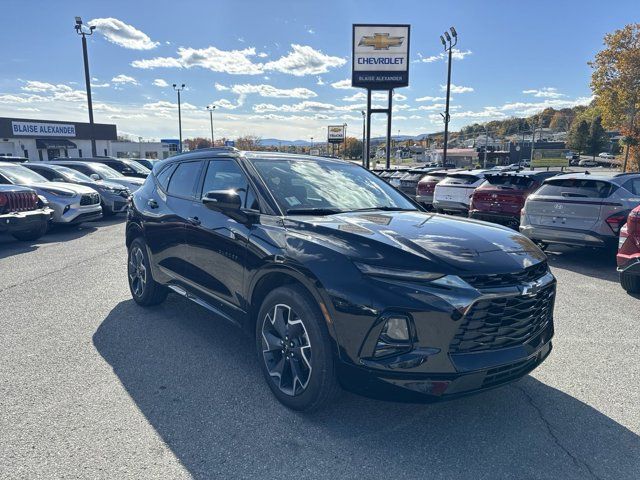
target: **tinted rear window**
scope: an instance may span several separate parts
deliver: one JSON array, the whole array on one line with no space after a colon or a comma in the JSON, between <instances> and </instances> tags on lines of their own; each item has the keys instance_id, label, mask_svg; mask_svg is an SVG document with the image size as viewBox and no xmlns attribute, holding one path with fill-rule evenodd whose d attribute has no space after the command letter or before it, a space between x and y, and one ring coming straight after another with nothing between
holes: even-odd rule
<instances>
[{"instance_id":1,"label":"tinted rear window","mask_svg":"<svg viewBox=\"0 0 640 480\"><path fill-rule=\"evenodd\" d=\"M454 174L448 176L443 180L442 180L441 184L446 185L470 185L476 182L479 178L473 175Z\"/></svg>"},{"instance_id":2,"label":"tinted rear window","mask_svg":"<svg viewBox=\"0 0 640 480\"><path fill-rule=\"evenodd\" d=\"M617 189L617 186L605 181L582 179L561 179L557 180L552 180L544 184L537 192L537 195L571 197L594 198L606 198Z\"/></svg>"},{"instance_id":3,"label":"tinted rear window","mask_svg":"<svg viewBox=\"0 0 640 480\"><path fill-rule=\"evenodd\" d=\"M185 197L193 197L195 190L196 182L198 178L200 170L201 162L197 161L193 162L185 162L179 164L171 176L168 187L168 193L174 195Z\"/></svg>"},{"instance_id":4,"label":"tinted rear window","mask_svg":"<svg viewBox=\"0 0 640 480\"><path fill-rule=\"evenodd\" d=\"M426 176L426 177L421 180L424 182L438 182L442 180L446 175L447 174L431 174Z\"/></svg>"},{"instance_id":5,"label":"tinted rear window","mask_svg":"<svg viewBox=\"0 0 640 480\"><path fill-rule=\"evenodd\" d=\"M524 176L504 175L496 176L490 175L485 177L488 183L494 186L499 186L509 188L520 189L524 189L528 188L533 185L534 181L533 177Z\"/></svg>"}]
</instances>

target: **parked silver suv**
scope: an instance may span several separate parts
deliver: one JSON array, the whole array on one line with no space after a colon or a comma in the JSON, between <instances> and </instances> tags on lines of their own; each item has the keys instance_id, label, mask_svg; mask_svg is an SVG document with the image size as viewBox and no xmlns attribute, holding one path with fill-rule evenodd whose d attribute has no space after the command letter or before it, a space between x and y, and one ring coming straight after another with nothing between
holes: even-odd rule
<instances>
[{"instance_id":1,"label":"parked silver suv","mask_svg":"<svg viewBox=\"0 0 640 480\"><path fill-rule=\"evenodd\" d=\"M520 230L525 235L543 246L550 244L564 244L580 246L603 247L616 245L620 230L626 221L629 211L640 204L640 174L590 174L586 172L562 175L546 180L538 190L529 196L522 211Z\"/></svg>"}]
</instances>

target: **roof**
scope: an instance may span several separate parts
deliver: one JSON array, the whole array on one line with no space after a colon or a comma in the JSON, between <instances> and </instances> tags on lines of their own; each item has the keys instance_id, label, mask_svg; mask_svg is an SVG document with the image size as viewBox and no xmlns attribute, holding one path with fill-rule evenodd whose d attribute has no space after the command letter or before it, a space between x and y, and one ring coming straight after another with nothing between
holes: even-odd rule
<instances>
[{"instance_id":1,"label":"roof","mask_svg":"<svg viewBox=\"0 0 640 480\"><path fill-rule=\"evenodd\" d=\"M624 182L627 178L632 177L635 175L640 176L640 173L621 173L617 172L605 173L600 173L592 174L587 171L585 172L579 172L560 175L551 178L552 180L571 179L584 179L606 181L615 181L615 183L619 183Z\"/></svg>"}]
</instances>

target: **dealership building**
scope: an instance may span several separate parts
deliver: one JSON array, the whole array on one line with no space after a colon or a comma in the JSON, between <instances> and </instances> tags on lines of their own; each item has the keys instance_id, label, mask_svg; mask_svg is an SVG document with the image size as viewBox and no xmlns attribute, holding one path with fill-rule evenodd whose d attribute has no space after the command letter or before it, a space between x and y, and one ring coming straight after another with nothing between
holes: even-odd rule
<instances>
[{"instance_id":1,"label":"dealership building","mask_svg":"<svg viewBox=\"0 0 640 480\"><path fill-rule=\"evenodd\" d=\"M52 159L58 157L66 157L73 158L90 157L92 153L91 145L92 129L91 124L87 123L29 119L0 117L0 156L13 156L26 157L33 161ZM109 156L111 152L111 142L117 141L117 134L116 125L93 123L93 135L96 141L96 153L100 156Z\"/></svg>"}]
</instances>

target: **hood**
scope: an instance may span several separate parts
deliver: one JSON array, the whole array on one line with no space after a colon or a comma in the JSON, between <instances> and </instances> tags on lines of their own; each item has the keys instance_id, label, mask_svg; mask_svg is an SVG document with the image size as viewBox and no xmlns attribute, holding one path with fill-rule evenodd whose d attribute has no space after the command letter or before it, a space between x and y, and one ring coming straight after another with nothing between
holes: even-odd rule
<instances>
[{"instance_id":1,"label":"hood","mask_svg":"<svg viewBox=\"0 0 640 480\"><path fill-rule=\"evenodd\" d=\"M96 181L95 182L96 186L101 187L114 189L119 190L123 190L125 187L121 184L115 182L103 180L98 180Z\"/></svg>"},{"instance_id":2,"label":"hood","mask_svg":"<svg viewBox=\"0 0 640 480\"><path fill-rule=\"evenodd\" d=\"M121 179L127 182L137 185L143 185L145 180L145 179L134 177L124 176L126 177L121 177Z\"/></svg>"},{"instance_id":3,"label":"hood","mask_svg":"<svg viewBox=\"0 0 640 480\"><path fill-rule=\"evenodd\" d=\"M95 193L96 191L92 188L83 185L61 182L55 182L50 182L37 184L39 188L44 188L66 190L70 191L76 194L82 194Z\"/></svg>"},{"instance_id":4,"label":"hood","mask_svg":"<svg viewBox=\"0 0 640 480\"><path fill-rule=\"evenodd\" d=\"M347 213L325 216L302 216L288 217L284 225L292 235L300 234L318 243L340 251L356 260L395 268L418 269L430 269L441 273L452 274L502 273L517 271L546 259L544 253L526 237L508 228L483 222L417 211L395 212L372 211Z\"/></svg>"}]
</instances>

